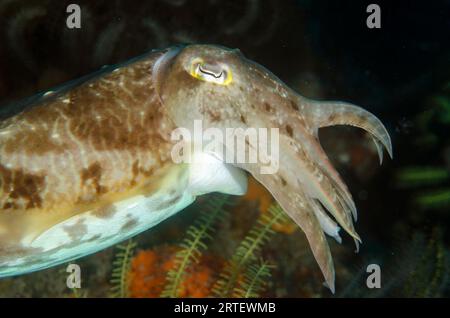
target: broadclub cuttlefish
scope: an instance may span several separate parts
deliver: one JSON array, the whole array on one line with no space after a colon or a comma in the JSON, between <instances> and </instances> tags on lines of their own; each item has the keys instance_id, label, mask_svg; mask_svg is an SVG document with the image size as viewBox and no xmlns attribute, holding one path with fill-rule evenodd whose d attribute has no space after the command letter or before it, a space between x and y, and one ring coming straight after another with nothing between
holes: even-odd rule
<instances>
[{"instance_id":1,"label":"broadclub cuttlefish","mask_svg":"<svg viewBox=\"0 0 450 318\"><path fill-rule=\"evenodd\" d=\"M347 103L315 101L302 97L262 66L245 58L238 50L212 45L187 45L155 51L117 66L105 68L98 73L40 95L23 107L15 108L0 121L0 277L12 276L43 269L88 255L118 243L152 227L194 202L196 196L211 192L221 192L236 195L245 194L247 187L247 172L270 191L276 201L304 232L328 287L334 292L335 278L334 266L324 232L340 241L339 231L341 227L358 243L360 238L352 225L357 216L354 202L348 189L328 159L318 140L318 128L334 125L352 125L368 131L374 140L381 162L384 146L392 158L392 148L389 134L379 119L364 109ZM279 128L279 169L274 173L262 174L258 163L226 163L213 154L202 154L206 162L174 163L170 155L174 145L171 134L178 127L192 129L194 120L202 120L204 128L250 127Z\"/></svg>"}]
</instances>

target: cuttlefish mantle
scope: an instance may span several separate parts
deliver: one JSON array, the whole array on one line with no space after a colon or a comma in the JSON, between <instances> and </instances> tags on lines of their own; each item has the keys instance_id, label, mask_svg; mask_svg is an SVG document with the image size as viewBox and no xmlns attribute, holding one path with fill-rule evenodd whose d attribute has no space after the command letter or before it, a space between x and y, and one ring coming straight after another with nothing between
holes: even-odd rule
<instances>
[{"instance_id":1,"label":"cuttlefish mantle","mask_svg":"<svg viewBox=\"0 0 450 318\"><path fill-rule=\"evenodd\" d=\"M214 192L242 195L246 192L248 173L270 191L275 199L304 232L328 286L334 291L334 267L324 232L340 242L339 229L344 229L357 243L361 241L352 224L356 217L356 207L349 191L320 145L317 132L319 128L332 125L352 125L370 132L382 160L384 146L392 158L392 147L388 132L375 116L359 107L347 103L314 101L300 96L263 67L245 58L239 51L211 45L190 45L152 52L121 65L103 69L99 73L57 88L50 94L41 94L29 105L6 108L14 110L0 120L0 277L22 274L46 268L96 252L133 236L152 227L191 204L198 195ZM182 127L191 131L195 120L201 120L205 128L277 128L279 132L279 169L272 173L261 173L260 163L227 163L217 153L195 152L190 163L175 163L172 157L174 142L171 137L173 130Z\"/></svg>"}]
</instances>

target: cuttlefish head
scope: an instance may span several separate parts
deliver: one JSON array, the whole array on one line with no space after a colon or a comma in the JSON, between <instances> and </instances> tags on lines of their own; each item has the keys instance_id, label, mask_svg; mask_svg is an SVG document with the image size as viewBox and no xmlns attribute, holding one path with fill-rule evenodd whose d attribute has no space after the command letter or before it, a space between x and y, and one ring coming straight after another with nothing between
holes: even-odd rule
<instances>
[{"instance_id":1,"label":"cuttlefish head","mask_svg":"<svg viewBox=\"0 0 450 318\"><path fill-rule=\"evenodd\" d=\"M352 223L356 220L356 208L351 195L341 178L329 161L320 144L318 137L318 129L325 126L338 125L352 125L368 131L374 140L381 161L383 157L383 145L392 157L392 148L389 134L379 119L364 109L348 103L314 101L303 97L291 89L273 74L262 66L245 58L240 51L217 46L205 45L191 45L169 49L156 63L153 74L156 85L156 90L163 106L176 125L192 130L195 120L201 120L204 128L214 127L219 129L234 128L258 128L276 129L279 133L277 141L279 147L274 150L278 168L269 172L262 172L260 163L238 162L235 166L247 171L269 190L275 199L304 232L314 255L324 275L327 286L334 292L334 267L324 232L341 243L339 232L341 227L353 238L357 246L361 240Z\"/></svg>"},{"instance_id":2,"label":"cuttlefish head","mask_svg":"<svg viewBox=\"0 0 450 318\"><path fill-rule=\"evenodd\" d=\"M163 104L169 111L176 124L185 127L190 127L194 120L202 119L206 127L240 127L265 124L267 116L275 105L279 108L289 107L291 101L287 96L292 91L265 68L245 58L239 50L209 45L189 45L191 46L171 48L155 65L155 78L157 90ZM259 113L262 104L265 108L265 113Z\"/></svg>"}]
</instances>

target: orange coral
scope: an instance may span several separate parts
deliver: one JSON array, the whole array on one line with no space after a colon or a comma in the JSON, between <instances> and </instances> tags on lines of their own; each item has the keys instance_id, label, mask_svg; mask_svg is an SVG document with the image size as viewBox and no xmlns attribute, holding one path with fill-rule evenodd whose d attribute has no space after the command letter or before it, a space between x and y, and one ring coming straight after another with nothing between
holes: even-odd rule
<instances>
[{"instance_id":1,"label":"orange coral","mask_svg":"<svg viewBox=\"0 0 450 318\"><path fill-rule=\"evenodd\" d=\"M188 273L181 287L180 293L180 297L193 297L198 298L211 296L211 292L212 286L215 280L215 274L211 268L200 262L200 264L195 265Z\"/></svg>"},{"instance_id":2,"label":"orange coral","mask_svg":"<svg viewBox=\"0 0 450 318\"><path fill-rule=\"evenodd\" d=\"M144 298L155 297L159 297L165 285L167 272L175 267L175 256L178 249L177 247L166 246L157 248L153 250L143 250L139 251L132 261L130 276L130 283L129 288L131 297ZM200 258L200 262L188 268L185 278L180 287L180 297L206 297L211 296L211 289L216 277L213 268L220 268L217 257L213 258L210 256L204 255Z\"/></svg>"},{"instance_id":3,"label":"orange coral","mask_svg":"<svg viewBox=\"0 0 450 318\"><path fill-rule=\"evenodd\" d=\"M273 200L272 196L268 190L266 189L258 182L252 177L249 177L248 182L248 189L246 194L242 198L243 200L250 201L259 201L259 211L262 213L266 213L271 205Z\"/></svg>"}]
</instances>

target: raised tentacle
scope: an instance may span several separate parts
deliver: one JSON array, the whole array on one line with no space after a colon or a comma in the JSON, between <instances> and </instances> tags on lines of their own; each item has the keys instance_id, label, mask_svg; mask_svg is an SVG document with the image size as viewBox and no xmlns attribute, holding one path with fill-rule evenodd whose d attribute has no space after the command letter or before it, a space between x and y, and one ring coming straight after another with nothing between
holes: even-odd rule
<instances>
[{"instance_id":1,"label":"raised tentacle","mask_svg":"<svg viewBox=\"0 0 450 318\"><path fill-rule=\"evenodd\" d=\"M392 143L388 131L379 119L371 113L360 107L346 102L333 102L317 101L301 98L302 105L307 105L306 109L309 113L310 119L316 129L329 126L338 125L351 125L365 130L373 136L377 147L378 152L380 152L379 142L385 147L390 157L393 158Z\"/></svg>"},{"instance_id":2,"label":"raised tentacle","mask_svg":"<svg viewBox=\"0 0 450 318\"><path fill-rule=\"evenodd\" d=\"M381 165L383 161L383 146L380 142L376 137L372 137L372 139L376 147L379 158L380 164Z\"/></svg>"}]
</instances>

